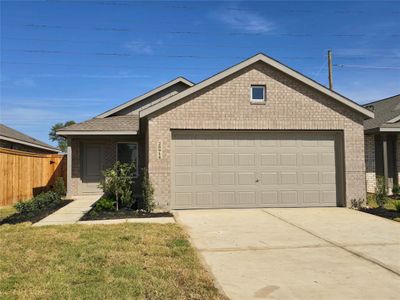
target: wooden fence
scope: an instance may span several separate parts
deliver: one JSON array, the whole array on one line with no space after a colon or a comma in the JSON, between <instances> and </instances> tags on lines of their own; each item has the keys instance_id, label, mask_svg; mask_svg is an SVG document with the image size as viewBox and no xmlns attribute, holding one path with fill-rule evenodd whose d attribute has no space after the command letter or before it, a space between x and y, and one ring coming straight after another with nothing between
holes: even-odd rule
<instances>
[{"instance_id":1,"label":"wooden fence","mask_svg":"<svg viewBox=\"0 0 400 300\"><path fill-rule=\"evenodd\" d=\"M0 148L0 206L4 206L11 205L21 200L26 200L31 198L42 191L47 190L52 186L57 177L63 177L66 187L67 159L66 155L50 154L38 154L4 148Z\"/></svg>"}]
</instances>

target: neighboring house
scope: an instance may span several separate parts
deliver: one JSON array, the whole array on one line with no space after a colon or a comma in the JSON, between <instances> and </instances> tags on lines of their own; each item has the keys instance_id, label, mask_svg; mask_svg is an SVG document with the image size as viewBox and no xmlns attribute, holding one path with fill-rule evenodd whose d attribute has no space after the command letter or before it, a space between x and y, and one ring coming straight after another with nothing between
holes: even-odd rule
<instances>
[{"instance_id":1,"label":"neighboring house","mask_svg":"<svg viewBox=\"0 0 400 300\"><path fill-rule=\"evenodd\" d=\"M0 123L0 147L17 150L35 153L52 154L60 152L59 149L45 143L34 138L24 134L16 130L6 126Z\"/></svg>"},{"instance_id":2,"label":"neighboring house","mask_svg":"<svg viewBox=\"0 0 400 300\"><path fill-rule=\"evenodd\" d=\"M116 159L124 161L137 161L140 168L146 167L155 189L155 197L160 209L251 207L349 206L352 199L365 198L365 159L360 153L364 153L364 120L374 117L372 112L263 54L258 54L197 84L180 77L145 94L110 110L88 121L61 129L58 134L68 137L68 194L73 195L99 192L98 187L102 169L111 166Z\"/></svg>"},{"instance_id":3,"label":"neighboring house","mask_svg":"<svg viewBox=\"0 0 400 300\"><path fill-rule=\"evenodd\" d=\"M376 176L384 176L387 180L388 190L390 194L393 186L399 183L400 175L400 140L399 136L400 130L400 94L395 96L369 103L363 106L374 112L375 118L364 121L365 139L365 149L366 169L367 191L374 194L376 187Z\"/></svg>"}]
</instances>

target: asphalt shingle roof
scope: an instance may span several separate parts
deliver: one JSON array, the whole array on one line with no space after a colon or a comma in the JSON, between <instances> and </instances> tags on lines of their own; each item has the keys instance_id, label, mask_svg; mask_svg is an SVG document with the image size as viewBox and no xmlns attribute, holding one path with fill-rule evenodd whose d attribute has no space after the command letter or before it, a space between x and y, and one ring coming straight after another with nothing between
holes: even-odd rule
<instances>
[{"instance_id":1,"label":"asphalt shingle roof","mask_svg":"<svg viewBox=\"0 0 400 300\"><path fill-rule=\"evenodd\" d=\"M400 115L400 94L395 96L384 99L377 101L364 105L365 108L373 107L373 109L376 117L372 119L368 119L364 121L364 129L367 130L377 128L400 128L400 122L392 123L387 122Z\"/></svg>"},{"instance_id":2,"label":"asphalt shingle roof","mask_svg":"<svg viewBox=\"0 0 400 300\"><path fill-rule=\"evenodd\" d=\"M8 137L9 138L27 143L31 144L32 147L38 146L40 148L44 147L54 151L58 153L59 149L43 142L16 130L6 126L4 124L0 124L0 136Z\"/></svg>"},{"instance_id":3,"label":"asphalt shingle roof","mask_svg":"<svg viewBox=\"0 0 400 300\"><path fill-rule=\"evenodd\" d=\"M68 126L63 128L59 130L59 132L66 131L139 131L139 115L133 114L134 115L115 116L103 118L95 118L79 123Z\"/></svg>"}]
</instances>

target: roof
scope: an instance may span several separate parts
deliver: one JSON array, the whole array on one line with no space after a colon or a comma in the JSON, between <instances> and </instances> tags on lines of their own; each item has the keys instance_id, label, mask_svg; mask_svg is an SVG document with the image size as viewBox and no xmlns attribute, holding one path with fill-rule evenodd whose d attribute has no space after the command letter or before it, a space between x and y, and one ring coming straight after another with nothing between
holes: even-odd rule
<instances>
[{"instance_id":1,"label":"roof","mask_svg":"<svg viewBox=\"0 0 400 300\"><path fill-rule=\"evenodd\" d=\"M375 114L375 119L364 120L364 129L367 131L400 131L400 94L391 97L372 102L364 105L364 107L368 107L369 109L373 110Z\"/></svg>"},{"instance_id":2,"label":"roof","mask_svg":"<svg viewBox=\"0 0 400 300\"><path fill-rule=\"evenodd\" d=\"M49 151L59 152L60 150L57 148L43 142L16 130L6 126L4 124L0 124L0 140L4 140L29 146L32 147Z\"/></svg>"},{"instance_id":3,"label":"roof","mask_svg":"<svg viewBox=\"0 0 400 300\"><path fill-rule=\"evenodd\" d=\"M136 113L131 115L115 116L104 118L95 118L79 123L68 126L61 129L57 131L57 134L62 135L85 135L89 134L98 135L113 135L136 134L139 129L139 117Z\"/></svg>"},{"instance_id":4,"label":"roof","mask_svg":"<svg viewBox=\"0 0 400 300\"><path fill-rule=\"evenodd\" d=\"M177 78L157 87L154 89L140 96L134 98L122 104L103 113L97 116L97 118L103 118L107 117L132 105L139 102L160 92L164 90L177 84L182 84L187 85L189 88L195 84L183 77L179 77Z\"/></svg>"},{"instance_id":5,"label":"roof","mask_svg":"<svg viewBox=\"0 0 400 300\"><path fill-rule=\"evenodd\" d=\"M140 112L140 117L143 117L155 112L200 90L232 74L237 72L246 67L257 62L263 62L310 86L315 89L360 113L366 118L373 118L374 113L351 100L329 89L313 80L275 60L261 53L254 56L207 79L175 95L148 107L141 111Z\"/></svg>"}]
</instances>

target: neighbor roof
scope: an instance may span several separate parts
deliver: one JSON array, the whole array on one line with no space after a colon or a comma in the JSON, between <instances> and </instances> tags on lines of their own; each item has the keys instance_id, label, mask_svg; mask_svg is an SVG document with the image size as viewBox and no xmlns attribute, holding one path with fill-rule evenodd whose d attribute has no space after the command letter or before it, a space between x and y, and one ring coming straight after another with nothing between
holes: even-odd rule
<instances>
[{"instance_id":1,"label":"neighbor roof","mask_svg":"<svg viewBox=\"0 0 400 300\"><path fill-rule=\"evenodd\" d=\"M363 106L374 111L375 115L375 119L364 120L364 129L369 132L378 131L400 131L400 94L391 97L369 103Z\"/></svg>"},{"instance_id":2,"label":"neighbor roof","mask_svg":"<svg viewBox=\"0 0 400 300\"><path fill-rule=\"evenodd\" d=\"M365 116L367 118L372 118L375 114L349 99L329 89L313 80L290 68L264 54L260 53L213 76L175 95L148 107L141 111L140 112L140 117L144 117L177 101L202 89L248 66L257 62L263 62L310 86L358 112Z\"/></svg>"},{"instance_id":3,"label":"neighbor roof","mask_svg":"<svg viewBox=\"0 0 400 300\"><path fill-rule=\"evenodd\" d=\"M95 118L79 123L68 126L61 129L57 131L57 134L62 135L84 135L88 134L101 135L113 135L136 134L139 129L139 117L136 113L131 115L115 116L104 118Z\"/></svg>"},{"instance_id":4,"label":"neighbor roof","mask_svg":"<svg viewBox=\"0 0 400 300\"><path fill-rule=\"evenodd\" d=\"M194 83L190 81L183 77L179 77L177 78L157 87L154 89L142 95L132 99L122 104L103 113L97 116L97 118L103 118L107 117L132 105L139 102L160 92L168 88L177 84L184 84L190 87L194 85Z\"/></svg>"},{"instance_id":5,"label":"neighbor roof","mask_svg":"<svg viewBox=\"0 0 400 300\"><path fill-rule=\"evenodd\" d=\"M35 148L43 149L45 150L57 152L61 151L57 148L43 142L16 130L6 126L4 124L0 124L0 140L3 140L12 142L29 146Z\"/></svg>"}]
</instances>

